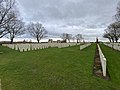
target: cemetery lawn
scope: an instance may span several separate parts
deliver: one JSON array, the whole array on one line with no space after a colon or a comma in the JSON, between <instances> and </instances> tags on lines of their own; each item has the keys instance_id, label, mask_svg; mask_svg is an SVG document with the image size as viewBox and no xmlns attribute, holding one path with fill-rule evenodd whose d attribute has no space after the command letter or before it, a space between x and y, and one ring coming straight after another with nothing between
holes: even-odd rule
<instances>
[{"instance_id":1,"label":"cemetery lawn","mask_svg":"<svg viewBox=\"0 0 120 90\"><path fill-rule=\"evenodd\" d=\"M101 48L104 54L107 59L107 63L109 64L107 64L109 75L110 73L111 81L113 82L117 85L120 85L120 51L114 50L111 48L107 46L103 45L101 45ZM118 89L120 90L120 88Z\"/></svg>"},{"instance_id":2,"label":"cemetery lawn","mask_svg":"<svg viewBox=\"0 0 120 90\"><path fill-rule=\"evenodd\" d=\"M104 52L106 56L111 55L109 59L110 59L109 64L111 65L107 66L111 69L109 69L111 77L111 80L109 81L104 80L93 75L93 63L95 51L95 44L92 44L91 46L81 51L79 51L79 46L76 46L65 48L60 49L56 48L48 48L48 49L32 51L20 53L20 52L9 49L10 48L0 46L0 52L4 52L0 54L0 78L2 81L2 90L119 90L120 88L119 83L120 85L120 79L118 80L120 76L120 62L118 61L117 56L113 53L117 54L119 52L113 51L114 52L108 54L107 51L111 51L112 50L104 46L102 46L103 50L105 48ZM114 60L114 61L110 58L114 58L112 57L116 56ZM115 74L115 72L119 72L118 74Z\"/></svg>"}]
</instances>

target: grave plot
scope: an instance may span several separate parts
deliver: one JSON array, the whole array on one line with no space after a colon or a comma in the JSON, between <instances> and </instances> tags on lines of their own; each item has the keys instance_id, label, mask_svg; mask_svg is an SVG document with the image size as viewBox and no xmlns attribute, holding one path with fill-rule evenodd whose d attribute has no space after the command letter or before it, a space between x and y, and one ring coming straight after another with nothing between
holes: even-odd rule
<instances>
[{"instance_id":1,"label":"grave plot","mask_svg":"<svg viewBox=\"0 0 120 90\"><path fill-rule=\"evenodd\" d=\"M55 48L53 47L59 48L63 48L71 46L79 45L81 43L43 43L39 44L2 44L2 46L6 46L10 48L16 50L20 50L18 51L22 52L25 51L23 52L27 51L36 50L50 48L48 47Z\"/></svg>"},{"instance_id":2,"label":"grave plot","mask_svg":"<svg viewBox=\"0 0 120 90\"><path fill-rule=\"evenodd\" d=\"M105 45L116 50L120 51L120 43L102 43Z\"/></svg>"},{"instance_id":3,"label":"grave plot","mask_svg":"<svg viewBox=\"0 0 120 90\"><path fill-rule=\"evenodd\" d=\"M90 43L86 43L82 45L80 45L80 50L84 49L90 46L92 44Z\"/></svg>"},{"instance_id":4,"label":"grave plot","mask_svg":"<svg viewBox=\"0 0 120 90\"><path fill-rule=\"evenodd\" d=\"M94 60L93 73L95 76L100 77L107 80L110 80L110 77L107 70L107 62L105 56L104 56L100 47L99 44L96 44L96 48Z\"/></svg>"}]
</instances>

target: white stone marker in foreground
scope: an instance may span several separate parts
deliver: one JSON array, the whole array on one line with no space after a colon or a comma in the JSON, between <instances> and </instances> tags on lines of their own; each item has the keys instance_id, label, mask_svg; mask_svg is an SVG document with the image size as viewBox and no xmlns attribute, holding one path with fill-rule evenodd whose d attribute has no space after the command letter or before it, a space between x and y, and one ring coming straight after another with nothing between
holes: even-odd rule
<instances>
[{"instance_id":1,"label":"white stone marker in foreground","mask_svg":"<svg viewBox=\"0 0 120 90\"><path fill-rule=\"evenodd\" d=\"M100 48L99 44L97 44L98 46L100 58L102 66L102 68L103 76L106 77L106 59L102 52L101 48Z\"/></svg>"}]
</instances>

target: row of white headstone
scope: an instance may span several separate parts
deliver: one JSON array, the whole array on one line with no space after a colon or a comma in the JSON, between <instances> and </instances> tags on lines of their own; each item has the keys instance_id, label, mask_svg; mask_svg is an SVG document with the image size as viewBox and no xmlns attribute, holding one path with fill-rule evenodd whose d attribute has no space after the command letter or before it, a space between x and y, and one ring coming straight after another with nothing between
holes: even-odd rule
<instances>
[{"instance_id":1,"label":"row of white headstone","mask_svg":"<svg viewBox=\"0 0 120 90\"><path fill-rule=\"evenodd\" d=\"M92 44L90 43L86 43L82 45L80 45L80 50L84 49L90 46Z\"/></svg>"},{"instance_id":2,"label":"row of white headstone","mask_svg":"<svg viewBox=\"0 0 120 90\"><path fill-rule=\"evenodd\" d=\"M15 50L19 50L21 52L25 51L36 50L48 48L53 47L62 48L71 46L80 45L80 43L42 43L38 44L3 44L1 45L6 46L10 48Z\"/></svg>"},{"instance_id":3,"label":"row of white headstone","mask_svg":"<svg viewBox=\"0 0 120 90\"><path fill-rule=\"evenodd\" d=\"M120 43L105 43L103 44L114 49L120 51Z\"/></svg>"},{"instance_id":4,"label":"row of white headstone","mask_svg":"<svg viewBox=\"0 0 120 90\"><path fill-rule=\"evenodd\" d=\"M97 44L99 52L100 58L101 63L102 67L103 76L106 77L106 67L107 61L99 45L100 44Z\"/></svg>"}]
</instances>

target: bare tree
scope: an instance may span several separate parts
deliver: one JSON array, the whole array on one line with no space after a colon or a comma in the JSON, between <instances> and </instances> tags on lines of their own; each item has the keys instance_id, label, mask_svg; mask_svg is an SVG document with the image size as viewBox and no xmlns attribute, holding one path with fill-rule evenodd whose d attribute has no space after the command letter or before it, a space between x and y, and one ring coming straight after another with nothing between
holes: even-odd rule
<instances>
[{"instance_id":1,"label":"bare tree","mask_svg":"<svg viewBox=\"0 0 120 90\"><path fill-rule=\"evenodd\" d=\"M73 43L74 42L75 42L76 37L74 36L72 36Z\"/></svg>"},{"instance_id":2,"label":"bare tree","mask_svg":"<svg viewBox=\"0 0 120 90\"><path fill-rule=\"evenodd\" d=\"M115 22L115 23L110 24L109 29L110 27L111 33L113 36L115 41L118 42L118 41L120 37L120 26L119 28L120 24L119 22Z\"/></svg>"},{"instance_id":3,"label":"bare tree","mask_svg":"<svg viewBox=\"0 0 120 90\"><path fill-rule=\"evenodd\" d=\"M31 36L37 39L38 43L39 43L42 38L46 37L45 34L46 36L47 32L45 28L44 28L42 24L38 23L30 23L27 28Z\"/></svg>"},{"instance_id":4,"label":"bare tree","mask_svg":"<svg viewBox=\"0 0 120 90\"><path fill-rule=\"evenodd\" d=\"M104 34L103 37L107 38L111 41L112 39L112 42L116 41L117 43L120 37L120 26L119 28L120 24L119 22L115 22L115 23L110 24L107 29L106 29Z\"/></svg>"},{"instance_id":5,"label":"bare tree","mask_svg":"<svg viewBox=\"0 0 120 90\"><path fill-rule=\"evenodd\" d=\"M111 37L109 34L110 33L104 33L103 37L109 39L110 42L112 42Z\"/></svg>"},{"instance_id":6,"label":"bare tree","mask_svg":"<svg viewBox=\"0 0 120 90\"><path fill-rule=\"evenodd\" d=\"M114 37L111 31L111 28L109 26L106 30L105 28L105 33L103 35L104 38L108 38L110 42L113 42L114 44Z\"/></svg>"},{"instance_id":7,"label":"bare tree","mask_svg":"<svg viewBox=\"0 0 120 90\"><path fill-rule=\"evenodd\" d=\"M74 37L76 37L77 43L78 43L83 39L82 34L78 34Z\"/></svg>"},{"instance_id":8,"label":"bare tree","mask_svg":"<svg viewBox=\"0 0 120 90\"><path fill-rule=\"evenodd\" d=\"M72 40L72 34L63 33L61 36L62 39L67 42L68 39L69 43L70 43L71 38Z\"/></svg>"},{"instance_id":9,"label":"bare tree","mask_svg":"<svg viewBox=\"0 0 120 90\"><path fill-rule=\"evenodd\" d=\"M117 12L115 15L115 19L119 22L120 22L120 1L117 6L117 10L116 8Z\"/></svg>"},{"instance_id":10,"label":"bare tree","mask_svg":"<svg viewBox=\"0 0 120 90\"><path fill-rule=\"evenodd\" d=\"M18 36L21 35L23 35L25 30L24 26L24 22L21 21L23 20L19 20L15 19L14 21L7 23L6 28L7 33L8 32L10 40L11 40L11 45L13 43L13 39Z\"/></svg>"},{"instance_id":11,"label":"bare tree","mask_svg":"<svg viewBox=\"0 0 120 90\"><path fill-rule=\"evenodd\" d=\"M5 28L5 25L14 19L13 15L14 17L13 13L14 14L13 12L15 4L15 1L13 0L1 0L0 3L0 38L1 38L7 34L8 34L8 33Z\"/></svg>"}]
</instances>

